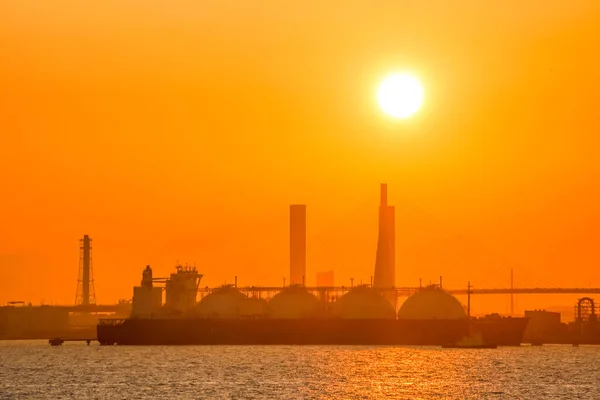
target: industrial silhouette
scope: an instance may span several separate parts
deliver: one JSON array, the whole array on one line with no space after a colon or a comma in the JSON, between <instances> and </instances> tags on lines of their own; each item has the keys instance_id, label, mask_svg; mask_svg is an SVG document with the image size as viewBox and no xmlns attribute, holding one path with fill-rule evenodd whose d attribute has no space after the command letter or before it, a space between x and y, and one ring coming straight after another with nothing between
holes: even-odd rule
<instances>
[{"instance_id":1,"label":"industrial silhouette","mask_svg":"<svg viewBox=\"0 0 600 400\"><path fill-rule=\"evenodd\" d=\"M141 286L134 288L133 302L120 302L116 305L96 305L94 286L91 239L87 234L80 241L79 273L75 306L22 307L23 302L10 302L8 307L0 307L0 338L42 338L50 332L60 333L61 337L79 335L81 331L72 329L71 317L89 315L93 313L111 313L119 319L134 316L161 320L165 315L223 319L249 318L256 320L254 341L263 343L265 336L258 332L270 326L259 323L265 318L286 319L310 318L327 319L328 329L349 329L353 332L363 332L353 338L339 336L335 341L354 341L358 343L409 343L440 342L434 337L440 329L457 334L465 330L464 322L471 317L452 295L459 294L511 294L538 293L600 293L600 288L514 288L512 272L510 288L495 289L473 288L447 290L435 285L424 287L395 287L395 209L387 202L387 185L381 184L377 248L371 285L334 286L333 271L318 273L316 287L306 287L306 205L290 205L290 275L289 286L270 287L264 286L238 287L237 284L219 288L199 288L201 276L195 268L178 266L177 271L168 278L154 278L149 266L143 271ZM576 322L568 326L560 321L560 314L542 310L526 311L525 316L533 322L524 337L532 343L595 343L600 341L594 302L588 297L579 300L575 315ZM517 343L524 327L522 318L503 319L496 315L475 321L489 339L500 327L505 332L511 332L509 343ZM375 327L373 320L384 319L383 324L398 334L392 337L372 337L368 340L361 336L372 329L351 327L365 319L370 320L367 325ZM302 342L308 340L334 340L328 336L319 336L309 339L297 332L307 327L299 322L279 322L287 327L288 343ZM224 337L248 330L246 323L237 321L221 332L225 342L235 339ZM449 320L456 320L443 328L430 330L424 328L422 320ZM410 296L398 311L396 301L399 296ZM98 330L116 333L121 329L106 326ZM164 326L155 321L159 328L167 328L174 322L164 321ZM315 321L314 330L326 329ZM110 320L99 324L114 325ZM425 339L424 333L435 335ZM166 295L166 301L163 305L163 291ZM206 340L217 340L209 335ZM148 330L136 325L135 329ZM196 302L198 293L202 301Z\"/></svg>"},{"instance_id":2,"label":"industrial silhouette","mask_svg":"<svg viewBox=\"0 0 600 400\"><path fill-rule=\"evenodd\" d=\"M306 277L306 205L291 205L290 208L290 269L290 285L300 284L304 286Z\"/></svg>"},{"instance_id":3,"label":"industrial silhouette","mask_svg":"<svg viewBox=\"0 0 600 400\"><path fill-rule=\"evenodd\" d=\"M92 239L86 234L80 241L79 273L75 302L75 305L87 306L96 304L93 273L92 262L92 248L91 243Z\"/></svg>"},{"instance_id":4,"label":"industrial silhouette","mask_svg":"<svg viewBox=\"0 0 600 400\"><path fill-rule=\"evenodd\" d=\"M387 200L387 184L381 184L381 189L379 211L379 228L374 275L373 287L379 289L390 289L383 292L384 296L395 306L395 302L396 296L393 289L395 285L395 210L393 206L389 206Z\"/></svg>"}]
</instances>

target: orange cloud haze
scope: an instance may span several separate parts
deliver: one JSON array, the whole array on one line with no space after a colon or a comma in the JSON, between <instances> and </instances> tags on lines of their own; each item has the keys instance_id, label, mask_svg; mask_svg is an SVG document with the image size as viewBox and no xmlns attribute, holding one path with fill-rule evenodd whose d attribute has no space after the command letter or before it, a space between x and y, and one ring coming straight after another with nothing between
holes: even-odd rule
<instances>
[{"instance_id":1,"label":"orange cloud haze","mask_svg":"<svg viewBox=\"0 0 600 400\"><path fill-rule=\"evenodd\" d=\"M444 275L447 286L463 287L468 279L477 287L507 286L511 266L519 286L600 286L598 235L600 231L598 150L600 82L600 3L593 1L422 2L416 1L257 2L229 1L201 2L133 1L75 2L3 1L0 8L0 301L74 302L78 262L78 240L84 233L92 236L97 298L103 304L130 296L145 264L151 264L159 276L168 274L176 261L195 263L205 275L204 284L217 285L238 275L240 284L279 284L288 273L288 203L308 204L308 284L319 270L334 269L337 284L371 277L375 255L378 184L385 180L390 186L390 203L397 205L397 285L416 285L419 277L435 280ZM396 70L411 70L426 86L423 110L408 121L396 122L381 114L374 99L378 81ZM506 299L488 300L504 311Z\"/></svg>"}]
</instances>

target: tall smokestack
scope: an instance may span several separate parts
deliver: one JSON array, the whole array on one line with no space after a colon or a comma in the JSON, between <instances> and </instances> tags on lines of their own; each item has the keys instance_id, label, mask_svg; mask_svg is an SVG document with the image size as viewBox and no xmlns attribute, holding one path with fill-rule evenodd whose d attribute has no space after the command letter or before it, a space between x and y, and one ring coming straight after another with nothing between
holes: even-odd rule
<instances>
[{"instance_id":1,"label":"tall smokestack","mask_svg":"<svg viewBox=\"0 0 600 400\"><path fill-rule=\"evenodd\" d=\"M304 279L306 275L306 205L291 205L290 208L290 285L297 284L304 284Z\"/></svg>"},{"instance_id":2,"label":"tall smokestack","mask_svg":"<svg viewBox=\"0 0 600 400\"><path fill-rule=\"evenodd\" d=\"M388 252L389 250L388 259L388 278L391 285L395 287L396 282L395 275L396 270L395 257L395 206L386 206L386 221L388 240Z\"/></svg>"},{"instance_id":3,"label":"tall smokestack","mask_svg":"<svg viewBox=\"0 0 600 400\"><path fill-rule=\"evenodd\" d=\"M395 304L395 294L391 289L395 284L395 210L394 206L389 206L387 199L387 184L381 184L381 194L379 210L379 221L378 240L373 285L376 288L390 288L389 292L384 293L385 297L393 304Z\"/></svg>"},{"instance_id":4,"label":"tall smokestack","mask_svg":"<svg viewBox=\"0 0 600 400\"><path fill-rule=\"evenodd\" d=\"M83 262L82 285L82 304L86 306L90 304L90 271L91 259L90 252L91 248L90 239L88 235L84 235L83 240Z\"/></svg>"},{"instance_id":5,"label":"tall smokestack","mask_svg":"<svg viewBox=\"0 0 600 400\"><path fill-rule=\"evenodd\" d=\"M79 249L79 267L77 285L77 289L75 299L75 305L81 305L86 306L96 304L93 273L92 260L92 256L91 252L92 248L91 244L92 240L88 235L84 235L84 237L79 240L80 244Z\"/></svg>"}]
</instances>

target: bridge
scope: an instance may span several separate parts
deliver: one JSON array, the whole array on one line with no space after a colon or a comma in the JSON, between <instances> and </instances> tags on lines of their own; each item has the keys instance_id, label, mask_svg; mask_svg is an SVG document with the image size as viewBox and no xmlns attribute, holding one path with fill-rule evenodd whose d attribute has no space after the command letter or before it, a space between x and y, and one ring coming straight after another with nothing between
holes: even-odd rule
<instances>
[{"instance_id":1,"label":"bridge","mask_svg":"<svg viewBox=\"0 0 600 400\"><path fill-rule=\"evenodd\" d=\"M549 288L540 287L528 288L471 288L470 295L525 295L560 294L587 295L600 294L600 288L591 287L585 288L578 287L568 288L561 288L557 287ZM131 303L124 302L116 304L90 304L43 306L41 307L54 307L64 309L69 312L78 313L101 313L112 314L117 313L125 315L129 315L131 308ZM281 286L250 286L248 287L238 287L237 289L250 297L271 297L286 288ZM306 286L307 291L317 294L335 294L342 295L352 289L352 286L310 287ZM407 297L415 293L421 289L420 287L398 287L377 290L387 292L395 290L397 298ZM453 295L468 295L469 289L464 288L462 289L444 289L449 293ZM205 287L198 290L201 298L205 296L218 288L213 288ZM20 304L25 302L10 302Z\"/></svg>"},{"instance_id":2,"label":"bridge","mask_svg":"<svg viewBox=\"0 0 600 400\"><path fill-rule=\"evenodd\" d=\"M526 295L559 294L588 295L600 294L600 288L551 288L538 287L534 288L470 288L471 295ZM117 304L98 304L63 306L55 306L67 310L70 312L93 313L117 313L119 312L128 313L130 307L130 303L121 303ZM238 287L240 291L250 296L256 296L261 297L265 294L268 298L281 291L285 287L263 286L252 286L250 287ZM306 287L307 290L314 293L337 293L342 294L347 292L353 287L347 286L334 286L332 287ZM418 291L420 287L399 287L394 289L397 297L406 297ZM444 289L452 295L467 295L469 290L465 289ZM205 296L217 288L199 288L200 296Z\"/></svg>"},{"instance_id":3,"label":"bridge","mask_svg":"<svg viewBox=\"0 0 600 400\"><path fill-rule=\"evenodd\" d=\"M600 294L600 288L549 288L538 287L534 288L470 288L470 295L496 295L539 294ZM264 293L271 294L279 292L285 287L259 286L251 286L249 287L237 287L238 290L250 296ZM353 288L349 286L312 287L305 287L309 292L318 293L326 292L331 293L345 293ZM389 289L381 288L377 290L385 292L395 290L397 297L406 297L415 293L421 289L420 287L398 287ZM465 288L463 289L444 289L449 293L455 295L468 295L469 289ZM203 296L208 294L217 288L200 288L199 293Z\"/></svg>"},{"instance_id":4,"label":"bridge","mask_svg":"<svg viewBox=\"0 0 600 400\"><path fill-rule=\"evenodd\" d=\"M479 289L471 288L471 295L487 295L514 294L512 295L521 294L600 294L600 288L529 288L487 289L485 288ZM456 289L454 290L448 290L448 292L454 295L464 295L468 294L468 289Z\"/></svg>"},{"instance_id":5,"label":"bridge","mask_svg":"<svg viewBox=\"0 0 600 400\"><path fill-rule=\"evenodd\" d=\"M110 314L122 312L125 313L129 313L131 309L131 303L121 303L117 304L105 304L73 305L68 306L66 305L62 305L52 306L58 308L65 309L69 312L86 313L105 313Z\"/></svg>"}]
</instances>

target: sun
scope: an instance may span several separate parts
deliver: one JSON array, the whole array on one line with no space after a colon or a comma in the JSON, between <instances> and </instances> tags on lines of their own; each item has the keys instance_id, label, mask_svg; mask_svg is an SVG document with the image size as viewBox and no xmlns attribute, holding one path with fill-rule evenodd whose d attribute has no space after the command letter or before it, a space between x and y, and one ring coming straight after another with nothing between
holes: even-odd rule
<instances>
[{"instance_id":1,"label":"sun","mask_svg":"<svg viewBox=\"0 0 600 400\"><path fill-rule=\"evenodd\" d=\"M388 76L380 85L377 94L378 101L380 106L385 113L396 118L407 118L411 116L419 110L422 104L423 98L423 89L417 78L407 74L402 73Z\"/></svg>"}]
</instances>

